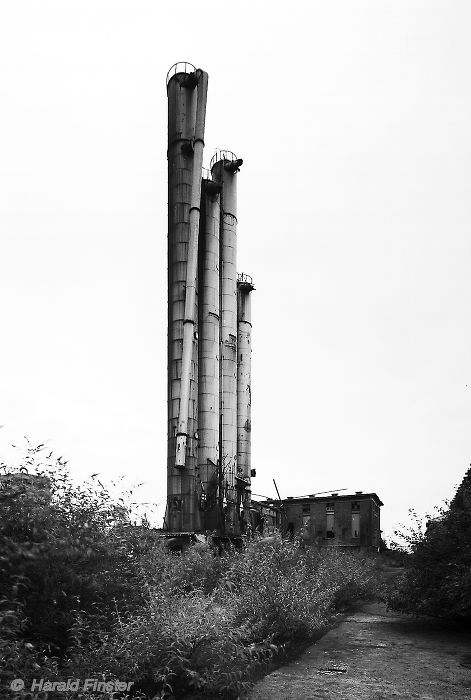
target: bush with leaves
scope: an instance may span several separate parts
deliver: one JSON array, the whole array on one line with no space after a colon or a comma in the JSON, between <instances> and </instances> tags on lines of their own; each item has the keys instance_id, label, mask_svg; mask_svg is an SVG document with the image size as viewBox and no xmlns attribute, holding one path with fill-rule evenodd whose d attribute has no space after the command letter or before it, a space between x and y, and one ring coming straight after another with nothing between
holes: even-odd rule
<instances>
[{"instance_id":1,"label":"bush with leaves","mask_svg":"<svg viewBox=\"0 0 471 700\"><path fill-rule=\"evenodd\" d=\"M338 608L361 596L371 597L377 591L377 573L373 560L359 556L333 551L303 550L294 543L275 538L250 542L243 551L231 553L220 559L205 551L190 550L179 557L158 546L146 563L147 571L152 573L151 560L154 565L149 604L129 620L116 624L112 634L106 634L95 648L86 650L75 660L74 669L83 675L124 676L149 697L184 697L186 693L196 691L204 695L231 698L239 697L249 686L254 670L282 649L315 639L325 628L330 617ZM206 564L216 585L209 591L208 579L203 571Z\"/></svg>"},{"instance_id":2,"label":"bush with leaves","mask_svg":"<svg viewBox=\"0 0 471 700\"><path fill-rule=\"evenodd\" d=\"M116 626L112 635L103 638L100 644L88 654L84 653L81 663L74 664L74 671L80 670L82 674L97 673L107 677L123 677L134 682L134 689L143 691L147 697L181 697L190 691L226 697L237 697L248 687L251 671L258 663L273 654L274 646L248 643L249 629L236 623L237 609L225 599L223 605L216 594L207 595L197 590L180 594L157 590L147 608L124 623Z\"/></svg>"},{"instance_id":3,"label":"bush with leaves","mask_svg":"<svg viewBox=\"0 0 471 700\"><path fill-rule=\"evenodd\" d=\"M406 547L410 552L405 573L401 577L389 598L389 604L392 609L413 614L423 614L452 620L471 621L471 469L448 508L441 509L436 517L430 519L424 528L416 516L414 524L401 534Z\"/></svg>"},{"instance_id":4,"label":"bush with leaves","mask_svg":"<svg viewBox=\"0 0 471 700\"><path fill-rule=\"evenodd\" d=\"M301 549L293 541L285 541L280 538L250 543L246 550L236 557L225 578L226 586L236 595L240 621L252 621L252 635L254 639L272 638L277 644L283 644L295 638L314 638L325 626L329 617L334 611L360 597L370 597L377 594L377 574L372 560L359 555L333 550L321 550L314 548Z\"/></svg>"},{"instance_id":5,"label":"bush with leaves","mask_svg":"<svg viewBox=\"0 0 471 700\"><path fill-rule=\"evenodd\" d=\"M312 640L323 630L331 614L359 596L371 596L377 588L373 561L349 554L300 548L296 543L276 537L251 541L245 549L218 556L206 545L197 545L181 555L172 554L151 528L131 525L129 509L124 499L115 500L97 480L79 487L72 484L62 460L43 459L43 446L29 447L24 465L30 472L48 479L49 490L22 489L1 491L0 552L2 564L0 576L0 650L4 656L0 681L8 684L12 678L92 678L134 681L134 698L179 697L194 692L210 696L237 698L247 690L254 670L286 646ZM82 696L92 700L93 692Z\"/></svg>"},{"instance_id":6,"label":"bush with leaves","mask_svg":"<svg viewBox=\"0 0 471 700\"><path fill-rule=\"evenodd\" d=\"M200 590L206 593L211 593L217 586L232 560L232 555L228 552L218 556L216 551L208 545L198 543L187 550L181 555L171 555L164 540L154 542L153 546L140 557L140 567L143 575L149 587L163 589L171 593L182 593Z\"/></svg>"},{"instance_id":7,"label":"bush with leaves","mask_svg":"<svg viewBox=\"0 0 471 700\"><path fill-rule=\"evenodd\" d=\"M115 614L126 615L143 605L147 593L138 563L142 551L148 545L140 530L130 526L128 510L123 502L115 502L107 490L96 480L79 487L72 484L63 459L43 458L44 446L29 446L17 478L11 469L3 468L9 480L3 479L0 494L1 517L0 522L0 645L8 662L2 664L1 681L26 673L32 662L34 671L42 669L46 675L57 667L51 659L62 659L80 644L86 644L100 631L111 629ZM27 479L20 475L28 470Z\"/></svg>"},{"instance_id":8,"label":"bush with leaves","mask_svg":"<svg viewBox=\"0 0 471 700\"><path fill-rule=\"evenodd\" d=\"M254 641L259 641L269 638L279 644L283 644L295 636L308 637L323 627L333 593L329 588L318 585L316 568L307 566L306 554L297 544L272 537L270 541L253 541L244 552L236 556L224 579L224 586L233 595L233 605L238 611L237 619L240 624L251 623L251 636Z\"/></svg>"}]
</instances>

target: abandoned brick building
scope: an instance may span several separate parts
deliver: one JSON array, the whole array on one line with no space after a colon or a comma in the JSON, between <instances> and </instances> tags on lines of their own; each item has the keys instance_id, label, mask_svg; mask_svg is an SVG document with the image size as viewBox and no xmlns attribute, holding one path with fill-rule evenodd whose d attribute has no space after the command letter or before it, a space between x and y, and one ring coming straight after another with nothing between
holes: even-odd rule
<instances>
[{"instance_id":1,"label":"abandoned brick building","mask_svg":"<svg viewBox=\"0 0 471 700\"><path fill-rule=\"evenodd\" d=\"M335 546L361 549L367 551L378 551L381 541L380 518L380 508L383 504L376 493L355 492L355 494L345 495L332 494L328 496L308 496L299 498L289 497L282 501L287 534L300 536L307 543L316 544L322 546Z\"/></svg>"}]
</instances>

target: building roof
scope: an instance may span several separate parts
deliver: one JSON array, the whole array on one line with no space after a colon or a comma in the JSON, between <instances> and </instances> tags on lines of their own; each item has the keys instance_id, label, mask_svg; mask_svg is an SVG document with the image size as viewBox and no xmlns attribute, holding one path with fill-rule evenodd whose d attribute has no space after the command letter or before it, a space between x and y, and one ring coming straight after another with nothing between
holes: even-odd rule
<instances>
[{"instance_id":1,"label":"building roof","mask_svg":"<svg viewBox=\"0 0 471 700\"><path fill-rule=\"evenodd\" d=\"M340 495L335 493L328 495L317 496L314 494L310 496L294 497L289 497L282 499L282 503L286 505L297 503L330 502L335 501L353 500L360 501L360 500L373 499L379 507L385 505L380 499L377 494L373 492L371 493L356 492L352 494L344 494Z\"/></svg>"}]
</instances>

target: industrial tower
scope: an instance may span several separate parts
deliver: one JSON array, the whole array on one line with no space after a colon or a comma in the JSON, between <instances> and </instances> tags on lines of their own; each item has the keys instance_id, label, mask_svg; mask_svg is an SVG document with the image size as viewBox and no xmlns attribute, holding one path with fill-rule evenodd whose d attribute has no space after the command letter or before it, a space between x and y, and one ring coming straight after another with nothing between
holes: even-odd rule
<instances>
[{"instance_id":1,"label":"industrial tower","mask_svg":"<svg viewBox=\"0 0 471 700\"><path fill-rule=\"evenodd\" d=\"M254 287L250 276L237 273L237 176L243 161L230 151L217 151L211 160L209 171L203 168L203 157L208 74L186 62L173 65L167 76L168 114L168 433L166 530L180 535L209 532L220 538L241 538L251 527L251 328L250 296Z\"/></svg>"}]
</instances>

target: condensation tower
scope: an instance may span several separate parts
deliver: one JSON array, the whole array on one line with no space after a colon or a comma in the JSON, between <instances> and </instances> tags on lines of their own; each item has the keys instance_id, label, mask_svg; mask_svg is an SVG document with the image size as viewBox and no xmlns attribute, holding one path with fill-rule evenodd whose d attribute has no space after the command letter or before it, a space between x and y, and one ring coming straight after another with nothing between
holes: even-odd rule
<instances>
[{"instance_id":1,"label":"condensation tower","mask_svg":"<svg viewBox=\"0 0 471 700\"><path fill-rule=\"evenodd\" d=\"M202 169L208 77L204 71L188 63L178 63L171 68L167 76L168 112L168 436L166 529L177 534L208 532L227 538L240 537L250 529L251 467L250 459L251 345L250 293L254 288L250 276L237 274L237 175L243 162L230 151L218 151L212 159L209 171Z\"/></svg>"}]
</instances>

